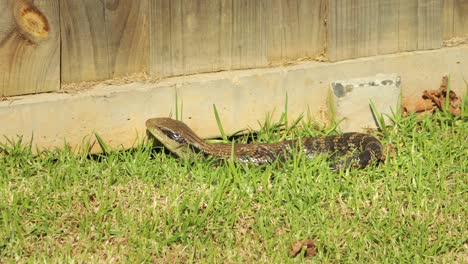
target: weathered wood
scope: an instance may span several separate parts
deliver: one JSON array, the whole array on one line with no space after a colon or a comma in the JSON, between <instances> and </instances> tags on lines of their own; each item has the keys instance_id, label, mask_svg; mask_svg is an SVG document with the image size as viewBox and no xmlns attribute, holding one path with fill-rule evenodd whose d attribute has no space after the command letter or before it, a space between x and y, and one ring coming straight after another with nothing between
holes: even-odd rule
<instances>
[{"instance_id":1,"label":"weathered wood","mask_svg":"<svg viewBox=\"0 0 468 264\"><path fill-rule=\"evenodd\" d=\"M453 25L453 36L464 36L468 35L468 1L466 0L455 0L454 3L454 9L453 16L454 14Z\"/></svg>"},{"instance_id":2,"label":"weathered wood","mask_svg":"<svg viewBox=\"0 0 468 264\"><path fill-rule=\"evenodd\" d=\"M454 32L453 28L454 24L454 1L456 0L444 0L443 3L443 36L444 40L450 39L454 36Z\"/></svg>"},{"instance_id":3,"label":"weathered wood","mask_svg":"<svg viewBox=\"0 0 468 264\"><path fill-rule=\"evenodd\" d=\"M379 1L371 0L356 0L350 1L330 0L328 27L329 56L331 60L335 60L367 56L378 54L379 40L379 34L386 34L384 33L379 33Z\"/></svg>"},{"instance_id":4,"label":"weathered wood","mask_svg":"<svg viewBox=\"0 0 468 264\"><path fill-rule=\"evenodd\" d=\"M229 34L223 33L222 37L232 43L230 49L231 65L228 65L228 69L251 68L265 66L268 64L266 55L267 51L267 41L266 33L268 29L264 22L269 21L267 17L267 8L264 1L232 0L231 8L226 11L231 15L232 21L228 28L220 29L222 31L231 33Z\"/></svg>"},{"instance_id":5,"label":"weathered wood","mask_svg":"<svg viewBox=\"0 0 468 264\"><path fill-rule=\"evenodd\" d=\"M110 73L111 77L115 77L124 76L128 74L148 71L149 59L149 0L107 0L105 3L105 16L108 41L109 61Z\"/></svg>"},{"instance_id":6,"label":"weathered wood","mask_svg":"<svg viewBox=\"0 0 468 264\"><path fill-rule=\"evenodd\" d=\"M312 57L324 52L325 40L325 12L326 0L296 0L292 1L272 0L261 0L257 1L245 0L195 0L191 1L169 0L156 0L151 2L151 24L150 35L151 73L156 77L245 68L263 67L305 57Z\"/></svg>"},{"instance_id":7,"label":"weathered wood","mask_svg":"<svg viewBox=\"0 0 468 264\"><path fill-rule=\"evenodd\" d=\"M226 57L226 53L222 53L222 48L223 34L227 34L227 32L221 32L221 25L226 26L228 17L230 22L231 17L229 13L231 6L230 1L178 1L158 0L153 2L152 9L151 50L151 72L156 76L170 76L212 71L217 71L221 65L232 63ZM226 48L229 47L228 43L224 43Z\"/></svg>"},{"instance_id":8,"label":"weathered wood","mask_svg":"<svg viewBox=\"0 0 468 264\"><path fill-rule=\"evenodd\" d=\"M328 31L329 55L332 60L339 60L379 54L392 53L400 51L437 48L441 46L442 42L442 0L356 0L350 1L330 0Z\"/></svg>"},{"instance_id":9,"label":"weathered wood","mask_svg":"<svg viewBox=\"0 0 468 264\"><path fill-rule=\"evenodd\" d=\"M399 48L399 2L394 0L379 0L378 19L379 17L378 26L378 53L381 54L393 53L398 52Z\"/></svg>"},{"instance_id":10,"label":"weathered wood","mask_svg":"<svg viewBox=\"0 0 468 264\"><path fill-rule=\"evenodd\" d=\"M95 80L100 80L107 79L111 77L110 61L107 42L109 37L106 30L105 15L105 7L103 1L89 0L82 0L78 1L72 0L60 0L61 36L62 36L61 73L62 83L66 83Z\"/></svg>"},{"instance_id":11,"label":"weathered wood","mask_svg":"<svg viewBox=\"0 0 468 264\"><path fill-rule=\"evenodd\" d=\"M443 36L445 41L454 37L464 37L468 35L468 1L464 0L444 0L443 5Z\"/></svg>"},{"instance_id":12,"label":"weathered wood","mask_svg":"<svg viewBox=\"0 0 468 264\"><path fill-rule=\"evenodd\" d=\"M150 18L150 73L156 76L167 76L181 74L184 70L179 66L183 65L182 53L182 42L180 38L182 34L181 16L181 12L179 8L174 8L171 6L176 5L180 6L183 3L179 0L170 1L160 0L151 1L150 10L151 11Z\"/></svg>"},{"instance_id":13,"label":"weathered wood","mask_svg":"<svg viewBox=\"0 0 468 264\"><path fill-rule=\"evenodd\" d=\"M418 14L417 12L418 19L418 49L430 49L441 48L443 39L442 30L443 26L442 21L443 21L442 14L442 0L418 0Z\"/></svg>"},{"instance_id":14,"label":"weathered wood","mask_svg":"<svg viewBox=\"0 0 468 264\"><path fill-rule=\"evenodd\" d=\"M418 0L399 0L399 22L398 43L399 51L410 51L418 49L418 18L417 14L418 10Z\"/></svg>"},{"instance_id":15,"label":"weathered wood","mask_svg":"<svg viewBox=\"0 0 468 264\"><path fill-rule=\"evenodd\" d=\"M323 54L334 61L352 58L405 51L440 48L443 39L466 36L468 32L468 0L246 0L101 0L29 0L0 0L0 95L14 95L59 90L60 80L64 83L101 80L147 71L154 77L164 77L227 70L266 67L314 57ZM29 33L26 25L18 26L19 16L14 16L14 8L31 2L47 18L48 30Z\"/></svg>"},{"instance_id":16,"label":"weathered wood","mask_svg":"<svg viewBox=\"0 0 468 264\"><path fill-rule=\"evenodd\" d=\"M0 21L0 95L7 96L52 91L57 91L60 87L60 42L59 9L58 0L45 0L30 2L22 0L0 0L0 9L2 13Z\"/></svg>"},{"instance_id":17,"label":"weathered wood","mask_svg":"<svg viewBox=\"0 0 468 264\"><path fill-rule=\"evenodd\" d=\"M268 64L282 63L292 60L304 58L313 58L320 54L325 53L326 45L326 18L328 5L328 1L318 0L314 1L306 0L292 0L288 1L278 0L264 1L265 9L264 18L266 22L264 26L266 33L264 43L264 47L268 48L265 54Z\"/></svg>"}]
</instances>

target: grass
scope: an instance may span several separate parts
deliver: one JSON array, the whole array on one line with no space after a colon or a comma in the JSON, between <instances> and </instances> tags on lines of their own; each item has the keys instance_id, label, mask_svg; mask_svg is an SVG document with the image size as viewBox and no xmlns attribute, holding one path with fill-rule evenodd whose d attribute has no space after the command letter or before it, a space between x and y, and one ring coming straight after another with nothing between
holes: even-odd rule
<instances>
[{"instance_id":1,"label":"grass","mask_svg":"<svg viewBox=\"0 0 468 264\"><path fill-rule=\"evenodd\" d=\"M272 263L313 261L329 263L346 262L466 262L468 254L467 242L468 166L468 125L465 118L454 118L444 112L431 117L418 118L414 116L395 119L395 125L381 135L383 143L393 145L397 151L385 163L362 170L330 171L325 157L307 160L300 153L287 163L264 166L244 166L230 161L218 166L210 161L177 159L146 144L129 151L117 152L108 150L105 155L91 156L71 153L65 149L32 154L30 145L20 141L3 146L4 155L0 159L0 262L153 262L166 263L185 262ZM278 131L282 126L267 120L259 134L254 137L250 135L237 139L271 142L284 138L335 133L331 128L319 128L311 122L303 122L303 127ZM311 237L317 246L318 254L311 259L288 257L288 251L294 242Z\"/></svg>"}]
</instances>

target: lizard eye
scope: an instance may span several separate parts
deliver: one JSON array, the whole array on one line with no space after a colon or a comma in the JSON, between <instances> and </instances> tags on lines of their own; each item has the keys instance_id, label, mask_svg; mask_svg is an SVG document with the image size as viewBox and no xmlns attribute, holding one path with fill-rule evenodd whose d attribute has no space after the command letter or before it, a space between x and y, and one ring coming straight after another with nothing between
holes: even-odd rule
<instances>
[{"instance_id":1,"label":"lizard eye","mask_svg":"<svg viewBox=\"0 0 468 264\"><path fill-rule=\"evenodd\" d=\"M171 130L163 129L161 129L162 132L171 139L179 143L185 143L185 139L179 134Z\"/></svg>"}]
</instances>

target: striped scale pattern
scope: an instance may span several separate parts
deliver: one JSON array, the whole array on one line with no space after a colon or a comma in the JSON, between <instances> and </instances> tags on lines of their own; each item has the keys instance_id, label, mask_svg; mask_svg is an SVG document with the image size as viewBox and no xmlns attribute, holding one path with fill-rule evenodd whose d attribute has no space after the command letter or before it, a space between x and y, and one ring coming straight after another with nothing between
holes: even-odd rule
<instances>
[{"instance_id":1,"label":"striped scale pattern","mask_svg":"<svg viewBox=\"0 0 468 264\"><path fill-rule=\"evenodd\" d=\"M206 156L221 159L227 159L233 156L240 162L252 164L264 164L271 163L277 160L286 161L294 152L303 151L308 159L320 154L329 154L337 161L331 164L331 168L336 169L347 167L363 168L376 161L383 159L383 146L376 137L361 133L352 132L336 135L321 137L308 137L271 143L234 144L224 143L213 144L202 139L191 129L185 123L169 118L153 118L146 121L146 126L150 135L154 137L173 153L180 157L187 157L194 153L201 153Z\"/></svg>"}]
</instances>

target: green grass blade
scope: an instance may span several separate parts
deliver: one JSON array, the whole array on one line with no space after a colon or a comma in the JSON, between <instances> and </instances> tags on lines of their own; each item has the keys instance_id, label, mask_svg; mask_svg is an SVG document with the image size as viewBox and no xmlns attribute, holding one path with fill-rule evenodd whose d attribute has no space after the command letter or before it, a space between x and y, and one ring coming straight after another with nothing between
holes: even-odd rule
<instances>
[{"instance_id":1,"label":"green grass blade","mask_svg":"<svg viewBox=\"0 0 468 264\"><path fill-rule=\"evenodd\" d=\"M96 132L97 133L94 133L99 145L101 148L104 154L108 154L111 153L112 149L111 148L108 144L106 144L102 137Z\"/></svg>"},{"instance_id":2,"label":"green grass blade","mask_svg":"<svg viewBox=\"0 0 468 264\"><path fill-rule=\"evenodd\" d=\"M450 76L447 76L447 87L445 99L443 103L444 104L443 109L444 112L450 114L450 95L451 87L450 80Z\"/></svg>"},{"instance_id":3,"label":"green grass blade","mask_svg":"<svg viewBox=\"0 0 468 264\"><path fill-rule=\"evenodd\" d=\"M229 141L228 140L227 136L223 128L221 120L219 114L215 105L214 103L213 105L213 109L214 113L218 128L221 134L221 138L225 141Z\"/></svg>"},{"instance_id":4,"label":"green grass blade","mask_svg":"<svg viewBox=\"0 0 468 264\"><path fill-rule=\"evenodd\" d=\"M387 126L385 122L384 115L380 113L374 103L370 99L369 103L371 110L371 114L373 115L374 119L375 120L378 127L385 135L388 134L388 130Z\"/></svg>"},{"instance_id":5,"label":"green grass blade","mask_svg":"<svg viewBox=\"0 0 468 264\"><path fill-rule=\"evenodd\" d=\"M182 120L183 118L183 102L181 99L179 104L179 98L177 90L175 93L175 116L176 120ZM179 106L180 103L180 108Z\"/></svg>"}]
</instances>

